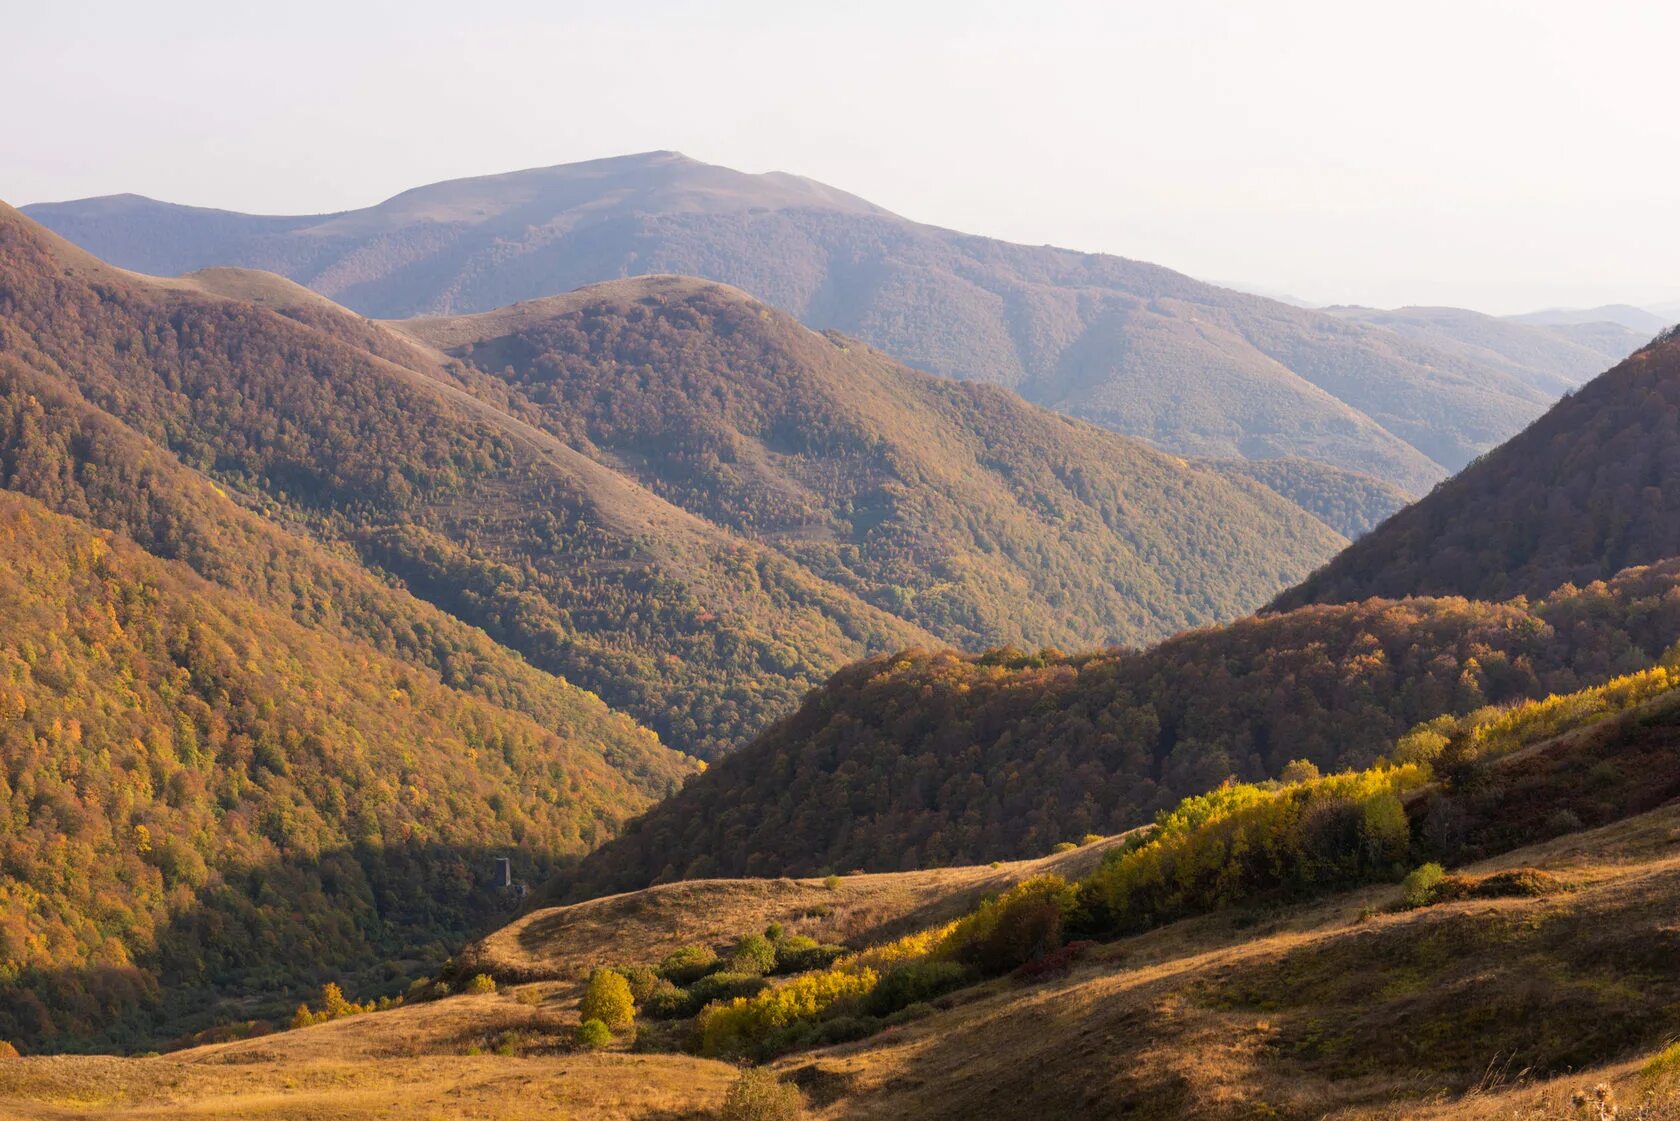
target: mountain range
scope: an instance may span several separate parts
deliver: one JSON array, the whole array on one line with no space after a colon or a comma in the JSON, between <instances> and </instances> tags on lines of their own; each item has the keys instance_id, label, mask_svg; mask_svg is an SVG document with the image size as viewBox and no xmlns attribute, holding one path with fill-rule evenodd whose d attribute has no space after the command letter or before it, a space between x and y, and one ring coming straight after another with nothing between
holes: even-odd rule
<instances>
[{"instance_id":1,"label":"mountain range","mask_svg":"<svg viewBox=\"0 0 1680 1121\"><path fill-rule=\"evenodd\" d=\"M752 176L662 151L417 187L370 208L329 215L270 217L175 205L127 195L27 207L28 215L114 264L162 276L230 264L279 272L362 314L383 317L480 312L614 278L669 272L731 284L819 329L838 329L924 371L1011 387L1030 401L1152 442L1173 454L1258 459L1296 456L1367 474L1415 495L1527 424L1561 391L1637 347L1651 332L1605 324L1531 326L1459 312L1451 319L1405 314L1391 322L1307 309L1202 283L1163 267L1103 254L1016 245L913 222L843 191L783 172Z\"/></svg>"}]
</instances>

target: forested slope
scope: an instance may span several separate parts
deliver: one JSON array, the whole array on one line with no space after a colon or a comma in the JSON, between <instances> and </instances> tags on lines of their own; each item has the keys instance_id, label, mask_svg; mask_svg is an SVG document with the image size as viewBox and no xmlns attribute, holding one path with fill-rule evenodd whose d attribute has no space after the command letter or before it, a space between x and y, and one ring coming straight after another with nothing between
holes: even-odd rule
<instances>
[{"instance_id":1,"label":"forested slope","mask_svg":"<svg viewBox=\"0 0 1680 1121\"><path fill-rule=\"evenodd\" d=\"M645 783L616 770L596 736L616 735L638 751L637 731L598 705L578 704L573 725L553 727L441 682L436 674L328 630L312 630L114 536L48 511L32 498L0 490L0 615L11 638L0 649L0 1025L0 1035L36 1048L114 1041L133 1044L209 1021L217 998L239 993L279 996L328 974L380 967L387 958L427 957L485 923L497 903L489 891L492 854L512 855L524 876L541 875L599 843L650 797Z\"/></svg>"},{"instance_id":2,"label":"forested slope","mask_svg":"<svg viewBox=\"0 0 1680 1121\"><path fill-rule=\"evenodd\" d=\"M1647 564L1680 554L1680 340L1671 335L1654 342L1560 402L1527 429L1352 546L1306 582L1276 599L1275 608L1355 600L1369 596L1462 595L1486 599L1541 595L1568 582L1580 584L1609 577L1626 566Z\"/></svg>"},{"instance_id":3,"label":"forested slope","mask_svg":"<svg viewBox=\"0 0 1680 1121\"><path fill-rule=\"evenodd\" d=\"M1671 562L1536 602L1494 605L1453 598L1310 607L1187 634L1140 653L1032 654L1004 650L977 657L918 651L872 659L838 674L794 714L637 820L556 887L574 898L694 876L810 874L819 870L888 870L1040 854L1060 842L1137 826L1184 797L1212 789L1227 779L1273 778L1293 759L1328 769L1367 765L1411 725L1444 714L1571 689L1647 665L1680 636L1680 562Z\"/></svg>"},{"instance_id":4,"label":"forested slope","mask_svg":"<svg viewBox=\"0 0 1680 1121\"><path fill-rule=\"evenodd\" d=\"M1070 647L1136 643L1243 614L1279 584L1341 547L1342 539L1267 490L1184 462L1136 441L1033 407L1007 391L922 375L848 338L818 335L734 289L681 277L613 282L480 316L409 321L402 328L501 381L527 403L526 418L695 516L768 546L822 578L958 646L974 648L1009 642Z\"/></svg>"},{"instance_id":5,"label":"forested slope","mask_svg":"<svg viewBox=\"0 0 1680 1121\"><path fill-rule=\"evenodd\" d=\"M925 371L1009 386L1032 401L1190 456L1302 457L1376 476L1413 495L1519 429L1579 373L1588 345L1543 327L1476 317L1471 335L1458 322L1364 322L1231 291L1152 264L1109 255L1002 242L910 221L842 191L791 174L750 175L664 151L419 186L371 207L331 215L268 217L173 205L131 195L32 206L29 214L110 261L151 272L176 273L211 265L239 265L279 272L365 314L381 316L476 312L625 276L678 272L732 284L818 328L841 330Z\"/></svg>"}]
</instances>

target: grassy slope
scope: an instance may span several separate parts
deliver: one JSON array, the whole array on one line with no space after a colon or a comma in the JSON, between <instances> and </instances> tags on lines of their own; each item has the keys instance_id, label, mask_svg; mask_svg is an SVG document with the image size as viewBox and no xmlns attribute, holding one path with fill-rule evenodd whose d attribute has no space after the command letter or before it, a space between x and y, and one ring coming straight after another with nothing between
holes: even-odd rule
<instances>
[{"instance_id":1,"label":"grassy slope","mask_svg":"<svg viewBox=\"0 0 1680 1121\"><path fill-rule=\"evenodd\" d=\"M820 336L737 291L705 282L664 277L616 282L479 316L410 321L402 329L505 381L534 405L532 420L697 516L766 543L812 571L959 646L1134 644L1245 611L1276 582L1334 552L1342 541L1266 490L1204 470L1129 440L1031 406L1006 392L922 375L848 339Z\"/></svg>"},{"instance_id":2,"label":"grassy slope","mask_svg":"<svg viewBox=\"0 0 1680 1121\"><path fill-rule=\"evenodd\" d=\"M695 943L722 944L773 923L824 942L867 945L943 922L967 912L979 898L1038 874L1055 873L1072 879L1092 869L1121 839L1107 838L1069 851L1036 859L896 873L852 874L831 881L787 878L686 881L574 904L533 910L465 951L466 971L479 968L510 980L578 980L603 961L657 961L678 947Z\"/></svg>"},{"instance_id":3,"label":"grassy slope","mask_svg":"<svg viewBox=\"0 0 1680 1121\"><path fill-rule=\"evenodd\" d=\"M1450 902L1397 913L1398 888L1384 884L1302 904L1223 911L1106 944L1062 978L1029 984L1005 978L940 999L927 1014L859 1042L787 1056L775 1064L828 1121L1009 1115L1323 1118L1568 1117L1571 1090L1607 1081L1627 1105L1650 1093L1654 1109L1680 1106L1680 1086L1640 1078L1642 1062L1680 1027L1671 913L1680 902L1680 803L1639 811L1643 776L1659 760L1671 791L1680 773L1671 696L1637 713L1566 735L1500 762L1507 808L1526 813L1524 792L1575 793L1601 804L1611 823L1524 846L1461 870L1476 876L1519 867L1549 870L1565 889L1529 897ZM535 1006L509 996L461 997L266 1038L152 1059L29 1059L0 1064L0 1101L21 1117L149 1116L140 1105L232 1109L298 1119L328 1116L323 1086L340 1083L332 1117L371 1117L422 1100L440 1117L525 1114L531 1094L571 1078L595 1088L607 1059L562 1053L580 985L573 979L520 986ZM718 1065L651 1055L638 1070L614 1066L620 1100L660 1094L674 1117L710 1108L720 1087ZM670 910L652 893L623 901L618 928L645 949L667 945ZM745 884L719 892L718 930L775 916ZM509 1028L524 1031L517 1057L477 1058L463 1052ZM936 908L960 878L985 876L978 868L923 881ZM572 945L554 940L551 976L573 976ZM1626 784L1583 781L1607 765L1626 771ZM647 900L648 927L637 927L636 899ZM619 944L605 939L594 946L617 959Z\"/></svg>"}]
</instances>

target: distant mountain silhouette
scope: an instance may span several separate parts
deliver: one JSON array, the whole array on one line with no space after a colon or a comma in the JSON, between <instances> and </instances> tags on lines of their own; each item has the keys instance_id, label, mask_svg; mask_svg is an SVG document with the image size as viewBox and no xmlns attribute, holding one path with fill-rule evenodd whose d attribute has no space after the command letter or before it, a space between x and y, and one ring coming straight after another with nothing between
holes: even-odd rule
<instances>
[{"instance_id":1,"label":"distant mountain silhouette","mask_svg":"<svg viewBox=\"0 0 1680 1121\"><path fill-rule=\"evenodd\" d=\"M790 174L742 174L667 151L422 186L365 209L324 216L263 217L167 204L129 195L28 207L30 216L116 265L169 275L213 265L240 265L278 272L364 314L386 317L481 311L611 278L658 273L695 275L734 285L818 328L841 329L925 371L1013 387L1029 400L1185 454L1258 458L1300 456L1372 475L1415 495L1532 420L1579 368L1571 351L1563 369L1520 370L1429 331L1391 329L1216 287L1158 266L1107 255L1011 244L912 222L844 192Z\"/></svg>"}]
</instances>

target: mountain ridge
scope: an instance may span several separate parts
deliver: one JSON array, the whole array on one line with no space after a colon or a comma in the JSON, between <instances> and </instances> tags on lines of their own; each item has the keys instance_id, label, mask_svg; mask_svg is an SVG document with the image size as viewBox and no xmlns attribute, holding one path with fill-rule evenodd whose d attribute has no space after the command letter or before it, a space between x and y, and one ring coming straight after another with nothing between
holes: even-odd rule
<instances>
[{"instance_id":1,"label":"mountain ridge","mask_svg":"<svg viewBox=\"0 0 1680 1121\"><path fill-rule=\"evenodd\" d=\"M1371 475L1415 495L1517 429L1545 406L1550 393L1445 337L1409 335L1211 286L1157 265L1071 250L1013 245L906 220L844 192L787 174L746 175L667 152L462 179L410 190L371 207L325 216L256 217L200 212L131 200L36 205L26 211L100 254L142 271L176 273L214 264L255 266L287 275L364 313L386 317L485 310L615 277L652 273L697 275L735 285L819 328L835 328L931 373L1012 386L1031 401L1146 439L1179 455L1263 458L1297 455Z\"/></svg>"}]
</instances>

